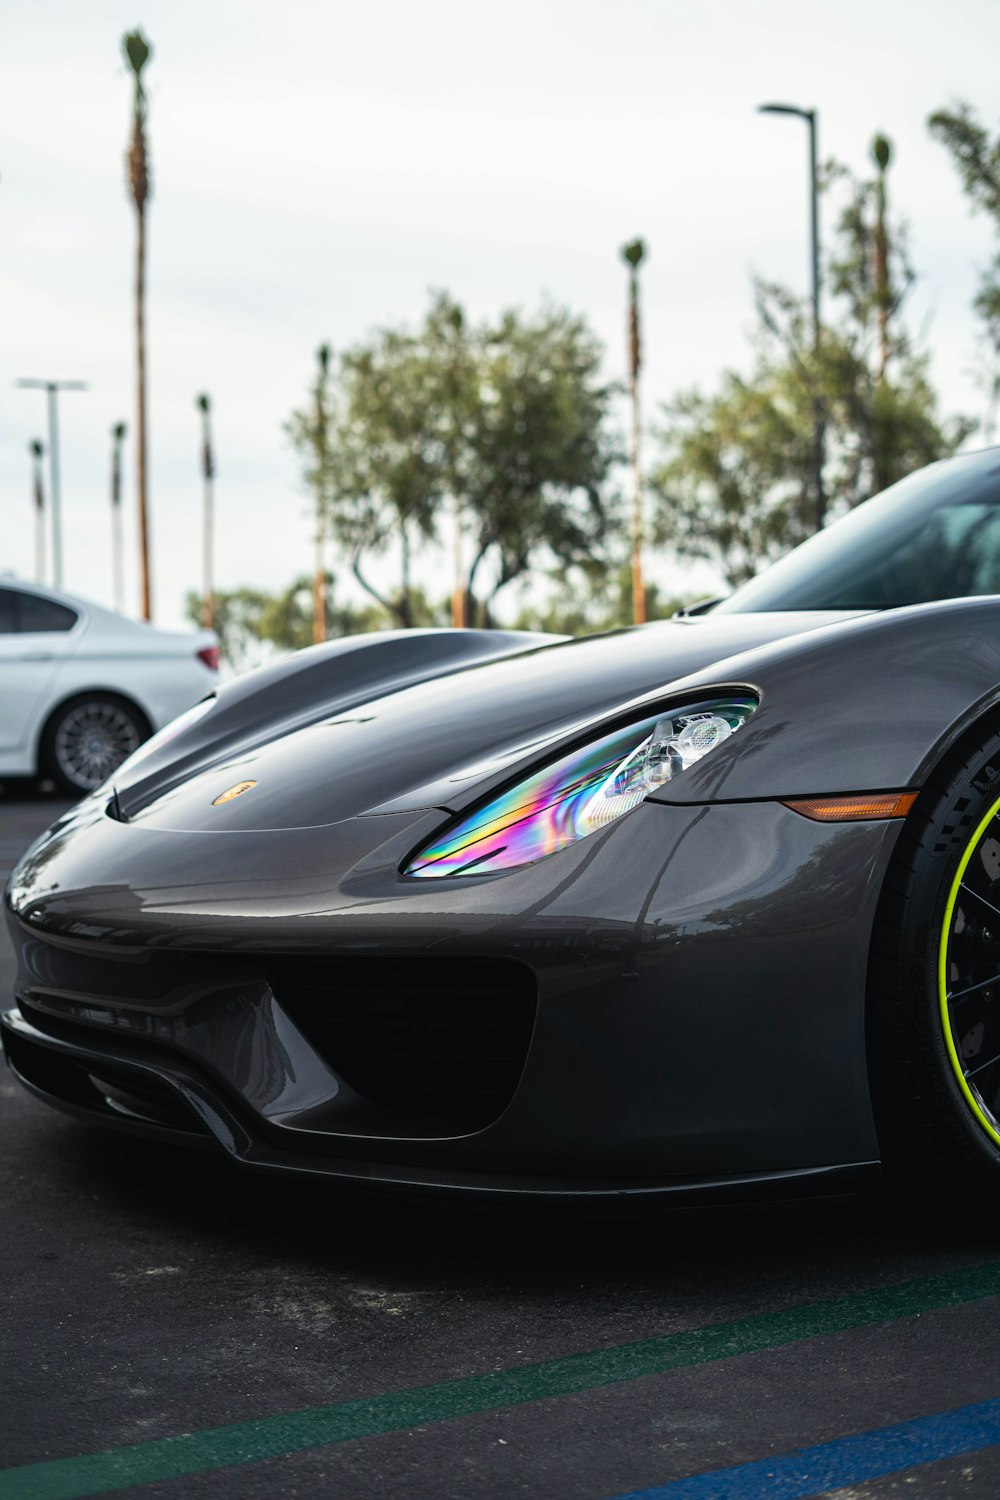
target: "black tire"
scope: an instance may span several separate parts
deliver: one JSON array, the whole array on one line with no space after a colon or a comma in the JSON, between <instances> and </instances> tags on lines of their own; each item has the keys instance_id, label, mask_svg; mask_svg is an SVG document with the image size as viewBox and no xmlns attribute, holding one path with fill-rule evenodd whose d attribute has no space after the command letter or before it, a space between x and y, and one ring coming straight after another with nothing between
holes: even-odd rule
<instances>
[{"instance_id":1,"label":"black tire","mask_svg":"<svg viewBox=\"0 0 1000 1500\"><path fill-rule=\"evenodd\" d=\"M879 1138L890 1183L988 1195L1000 1206L1000 718L979 724L936 769L904 825L886 877L876 922L869 969L868 1038L870 1067Z\"/></svg>"},{"instance_id":2,"label":"black tire","mask_svg":"<svg viewBox=\"0 0 1000 1500\"><path fill-rule=\"evenodd\" d=\"M43 731L40 748L40 773L49 777L62 789L78 796L87 794L101 784L151 734L150 726L141 711L126 699L112 693L90 692L73 697L55 710Z\"/></svg>"}]
</instances>

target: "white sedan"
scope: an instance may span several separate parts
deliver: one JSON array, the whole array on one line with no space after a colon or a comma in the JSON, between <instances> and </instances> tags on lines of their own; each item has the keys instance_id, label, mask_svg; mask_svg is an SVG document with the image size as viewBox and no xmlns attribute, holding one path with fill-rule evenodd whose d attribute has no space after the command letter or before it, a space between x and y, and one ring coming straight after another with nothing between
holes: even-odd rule
<instances>
[{"instance_id":1,"label":"white sedan","mask_svg":"<svg viewBox=\"0 0 1000 1500\"><path fill-rule=\"evenodd\" d=\"M102 783L144 740L215 689L218 682L219 646L213 632L169 632L136 622L101 607L44 587L0 576L0 778L35 775L52 778L64 789L81 795Z\"/></svg>"}]
</instances>

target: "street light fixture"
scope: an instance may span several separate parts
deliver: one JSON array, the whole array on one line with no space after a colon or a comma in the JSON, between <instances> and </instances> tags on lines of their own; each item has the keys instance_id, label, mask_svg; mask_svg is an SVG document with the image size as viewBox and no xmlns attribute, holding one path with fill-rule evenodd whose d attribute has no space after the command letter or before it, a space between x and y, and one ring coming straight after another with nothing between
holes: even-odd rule
<instances>
[{"instance_id":1,"label":"street light fixture","mask_svg":"<svg viewBox=\"0 0 1000 1500\"><path fill-rule=\"evenodd\" d=\"M807 123L809 130L811 249L811 267L814 350L818 353L820 345L820 272L819 199L817 153L817 111L783 103L767 103L758 106L758 112L764 113L797 116ZM814 449L813 458L816 514L816 529L821 530L825 521L825 495L823 479L824 433L822 403L818 395L814 402Z\"/></svg>"},{"instance_id":2,"label":"street light fixture","mask_svg":"<svg viewBox=\"0 0 1000 1500\"><path fill-rule=\"evenodd\" d=\"M58 381L26 378L16 381L17 388L45 389L48 396L49 455L50 465L50 498L52 518L53 576L55 588L61 589L63 582L61 504L57 408L57 397L60 390L84 390L88 388L86 382L70 380Z\"/></svg>"}]
</instances>

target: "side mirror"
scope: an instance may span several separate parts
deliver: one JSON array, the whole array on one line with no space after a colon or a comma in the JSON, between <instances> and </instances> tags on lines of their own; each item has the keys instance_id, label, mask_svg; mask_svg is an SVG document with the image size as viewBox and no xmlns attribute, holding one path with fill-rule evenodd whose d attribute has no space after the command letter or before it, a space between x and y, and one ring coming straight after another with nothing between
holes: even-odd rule
<instances>
[{"instance_id":1,"label":"side mirror","mask_svg":"<svg viewBox=\"0 0 1000 1500\"><path fill-rule=\"evenodd\" d=\"M676 612L672 618L677 619L686 619L707 614L717 605L721 603L728 596L714 596L682 607Z\"/></svg>"}]
</instances>

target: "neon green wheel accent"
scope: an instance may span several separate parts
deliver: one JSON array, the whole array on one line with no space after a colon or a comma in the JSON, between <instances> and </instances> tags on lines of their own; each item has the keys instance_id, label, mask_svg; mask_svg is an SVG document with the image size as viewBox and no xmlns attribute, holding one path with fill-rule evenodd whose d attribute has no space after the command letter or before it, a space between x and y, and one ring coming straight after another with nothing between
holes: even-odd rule
<instances>
[{"instance_id":1,"label":"neon green wheel accent","mask_svg":"<svg viewBox=\"0 0 1000 1500\"><path fill-rule=\"evenodd\" d=\"M988 1114L966 1078L955 1044L948 1005L947 965L949 941L951 936L952 922L962 880L983 835L1000 810L999 798L978 824L960 861L950 889L943 919L939 950L938 975L939 1007L944 1037L953 1072L960 1088L975 1118L993 1142L1000 1147L1000 1127Z\"/></svg>"}]
</instances>

